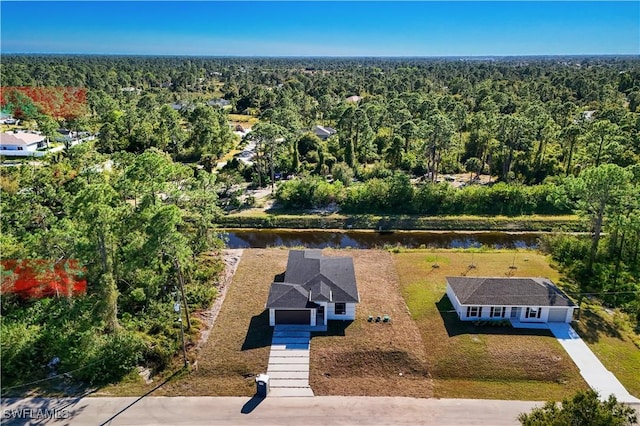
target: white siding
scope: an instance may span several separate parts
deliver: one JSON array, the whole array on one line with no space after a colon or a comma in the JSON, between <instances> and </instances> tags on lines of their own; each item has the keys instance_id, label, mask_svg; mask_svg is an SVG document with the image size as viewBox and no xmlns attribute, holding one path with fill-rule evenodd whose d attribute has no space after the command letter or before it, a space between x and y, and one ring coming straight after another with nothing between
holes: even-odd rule
<instances>
[{"instance_id":1,"label":"white siding","mask_svg":"<svg viewBox=\"0 0 640 426\"><path fill-rule=\"evenodd\" d=\"M466 316L466 306L463 313L462 307L456 296L453 291L449 284L447 283L446 289L446 293L460 319L464 319L464 316Z\"/></svg>"},{"instance_id":2,"label":"white siding","mask_svg":"<svg viewBox=\"0 0 640 426\"><path fill-rule=\"evenodd\" d=\"M446 289L446 293L461 321L487 320L492 319L510 319L512 310L516 310L518 306L505 306L505 313L503 317L491 317L491 305L464 305L460 303L450 286L447 284ZM564 322L570 323L572 321L574 308L573 307L561 308L539 307L541 310L540 318L526 318L527 306L522 306L520 312L520 314L514 319L520 322L533 322L544 323L548 321L549 318L550 308L555 310L560 309L565 310L565 315ZM481 308L481 312L479 316L473 317L467 317L467 306L477 306ZM499 307L503 306L495 306Z\"/></svg>"},{"instance_id":3,"label":"white siding","mask_svg":"<svg viewBox=\"0 0 640 426\"><path fill-rule=\"evenodd\" d=\"M548 321L559 322L571 323L573 319L574 307L563 307L561 308L550 308L550 311L547 317Z\"/></svg>"},{"instance_id":4,"label":"white siding","mask_svg":"<svg viewBox=\"0 0 640 426\"><path fill-rule=\"evenodd\" d=\"M346 303L345 310L345 315L335 315L335 303L328 303L325 312L326 316L328 320L355 320L355 315L356 303Z\"/></svg>"},{"instance_id":5,"label":"white siding","mask_svg":"<svg viewBox=\"0 0 640 426\"><path fill-rule=\"evenodd\" d=\"M546 323L548 318L549 311L549 307L527 306L523 306L521 310L520 318L518 320L521 322L529 322ZM537 308L541 310L540 318L527 318L527 308Z\"/></svg>"}]
</instances>

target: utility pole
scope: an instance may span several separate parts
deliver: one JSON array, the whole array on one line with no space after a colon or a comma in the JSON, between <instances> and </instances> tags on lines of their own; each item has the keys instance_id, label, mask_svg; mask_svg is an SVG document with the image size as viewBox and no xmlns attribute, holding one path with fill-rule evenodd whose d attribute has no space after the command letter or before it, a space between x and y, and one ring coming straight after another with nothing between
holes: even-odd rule
<instances>
[{"instance_id":1,"label":"utility pole","mask_svg":"<svg viewBox=\"0 0 640 426\"><path fill-rule=\"evenodd\" d=\"M188 365L188 361L187 358L185 341L184 332L184 327L182 319L181 310L181 306L179 301L175 301L174 304L174 312L178 313L178 317L177 321L180 323L181 333L181 339L183 354L183 359L185 369ZM177 296L176 292L173 293Z\"/></svg>"},{"instance_id":2,"label":"utility pole","mask_svg":"<svg viewBox=\"0 0 640 426\"><path fill-rule=\"evenodd\" d=\"M181 271L180 265L177 258L174 258L174 265L177 271L178 278L181 292L182 300L185 308L187 324L187 330L190 330L191 326L188 307L184 290L184 280Z\"/></svg>"}]
</instances>

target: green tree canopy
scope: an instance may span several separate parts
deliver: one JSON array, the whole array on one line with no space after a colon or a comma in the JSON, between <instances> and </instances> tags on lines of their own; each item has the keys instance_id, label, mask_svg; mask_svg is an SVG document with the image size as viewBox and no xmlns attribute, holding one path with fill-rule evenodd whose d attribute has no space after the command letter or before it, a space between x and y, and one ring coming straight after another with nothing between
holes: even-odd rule
<instances>
[{"instance_id":1,"label":"green tree canopy","mask_svg":"<svg viewBox=\"0 0 640 426\"><path fill-rule=\"evenodd\" d=\"M597 392L590 390L580 391L570 399L563 399L561 406L555 402L547 402L543 407L535 408L529 413L522 413L517 417L523 426L565 426L569 425L592 426L630 426L637 423L636 410L620 402L611 394L607 400L600 400Z\"/></svg>"}]
</instances>

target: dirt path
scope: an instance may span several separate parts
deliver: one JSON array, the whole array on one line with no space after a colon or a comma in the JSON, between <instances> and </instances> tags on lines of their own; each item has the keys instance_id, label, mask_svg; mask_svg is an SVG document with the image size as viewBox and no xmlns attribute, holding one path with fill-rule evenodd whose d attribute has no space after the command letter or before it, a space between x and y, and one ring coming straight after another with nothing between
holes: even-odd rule
<instances>
[{"instance_id":1,"label":"dirt path","mask_svg":"<svg viewBox=\"0 0 640 426\"><path fill-rule=\"evenodd\" d=\"M198 353L203 345L207 342L214 323L219 313L225 298L228 289L239 264L241 257L243 253L243 249L227 249L223 251L223 261L226 265L218 287L219 294L210 309L201 313L201 317L205 326L201 332L200 337L195 348Z\"/></svg>"}]
</instances>

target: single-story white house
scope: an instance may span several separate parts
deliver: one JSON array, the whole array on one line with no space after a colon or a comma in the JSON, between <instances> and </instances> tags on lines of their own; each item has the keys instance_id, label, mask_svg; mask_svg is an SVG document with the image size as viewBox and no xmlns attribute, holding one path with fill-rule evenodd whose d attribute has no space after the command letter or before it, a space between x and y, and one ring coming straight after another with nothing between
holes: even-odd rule
<instances>
[{"instance_id":1,"label":"single-story white house","mask_svg":"<svg viewBox=\"0 0 640 426\"><path fill-rule=\"evenodd\" d=\"M10 132L0 133L0 155L11 156L29 156L36 155L36 151L40 148L46 148L48 145L46 137L40 134L19 131L17 132Z\"/></svg>"},{"instance_id":2,"label":"single-story white house","mask_svg":"<svg viewBox=\"0 0 640 426\"><path fill-rule=\"evenodd\" d=\"M269 322L272 327L278 324L301 324L313 326L326 326L328 320L355 320L356 305L360 300L356 282L353 261L352 257L322 257L321 250L290 250L287 266L283 282L274 282L271 286L266 307L269 311Z\"/></svg>"},{"instance_id":3,"label":"single-story white house","mask_svg":"<svg viewBox=\"0 0 640 426\"><path fill-rule=\"evenodd\" d=\"M548 279L543 278L463 277L447 277L446 293L460 319L464 321L508 319L513 323L522 322L536 322L540 323L557 322L571 323L577 305Z\"/></svg>"}]
</instances>

